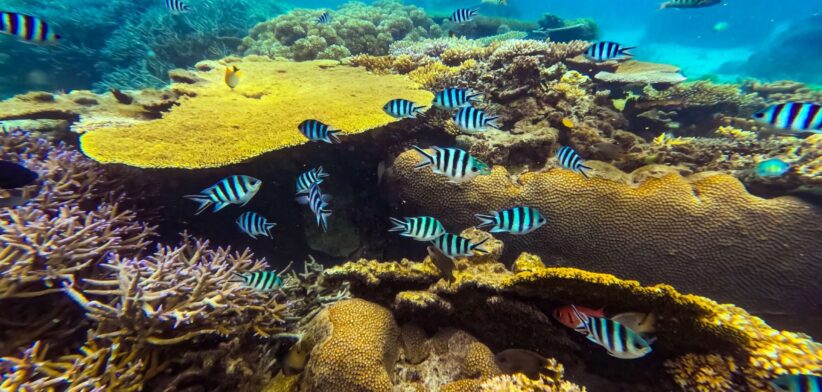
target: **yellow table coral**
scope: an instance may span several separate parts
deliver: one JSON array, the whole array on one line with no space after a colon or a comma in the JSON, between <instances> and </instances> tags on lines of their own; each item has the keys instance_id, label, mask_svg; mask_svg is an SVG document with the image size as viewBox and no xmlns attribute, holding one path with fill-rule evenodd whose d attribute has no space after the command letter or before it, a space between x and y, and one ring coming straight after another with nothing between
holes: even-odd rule
<instances>
[{"instance_id":1,"label":"yellow table coral","mask_svg":"<svg viewBox=\"0 0 822 392\"><path fill-rule=\"evenodd\" d=\"M404 98L426 106L432 101L433 95L405 77L397 75L375 75L363 69L340 65L335 61L283 62L251 57L233 62L245 75L233 92L223 81L224 64L220 63L201 63L196 76L202 80L191 84L174 83L172 89L186 96L160 119L124 126L97 129L82 135L81 142L83 151L92 158L103 163L119 163L146 168L198 168L219 167L249 159L267 152L305 143L307 139L296 129L303 120L314 118L343 131L343 135L360 133L397 121L382 111L384 104L393 98Z\"/></svg>"}]
</instances>

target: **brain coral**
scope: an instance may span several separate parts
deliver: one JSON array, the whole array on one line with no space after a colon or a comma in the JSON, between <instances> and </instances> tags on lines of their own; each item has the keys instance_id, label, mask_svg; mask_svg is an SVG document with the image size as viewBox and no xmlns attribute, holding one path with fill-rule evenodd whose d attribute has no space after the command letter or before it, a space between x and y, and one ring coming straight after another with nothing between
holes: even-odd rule
<instances>
[{"instance_id":1,"label":"brain coral","mask_svg":"<svg viewBox=\"0 0 822 392\"><path fill-rule=\"evenodd\" d=\"M456 186L427 171L413 171L418 158L413 151L401 154L396 160L391 181L394 191L391 195L405 204L409 213L423 213L437 217L450 227L465 227L478 224L474 214L524 204L539 209L550 223L526 236L502 236L506 249L525 250L578 267L601 272L615 273L648 283L668 283L680 290L706 295L722 301L731 301L758 311L787 311L802 314L822 306L822 288L819 284L819 265L822 260L822 211L795 198L783 197L768 200L750 195L739 181L728 175L703 175L685 178L675 174L647 181L636 187L600 178L586 179L569 171L556 169L538 173L524 173L515 183L504 168L495 167L490 175Z\"/></svg>"},{"instance_id":2,"label":"brain coral","mask_svg":"<svg viewBox=\"0 0 822 392\"><path fill-rule=\"evenodd\" d=\"M133 166L159 168L163 167L192 168L218 167L248 159L270 151L306 143L307 139L296 128L305 119L318 119L347 134L359 133L385 125L396 120L383 112L382 106L393 98L403 98L426 105L433 99L432 94L419 89L415 83L400 75L374 75L360 68L338 65L335 61L291 62L273 61L262 58L247 58L233 62L245 75L233 91L223 83L223 64L211 62L198 64L200 71L190 80L173 84L171 88L185 97L159 120L141 122L128 126L103 127L84 134L81 140L82 150L92 158L103 163L122 163Z\"/></svg>"}]
</instances>

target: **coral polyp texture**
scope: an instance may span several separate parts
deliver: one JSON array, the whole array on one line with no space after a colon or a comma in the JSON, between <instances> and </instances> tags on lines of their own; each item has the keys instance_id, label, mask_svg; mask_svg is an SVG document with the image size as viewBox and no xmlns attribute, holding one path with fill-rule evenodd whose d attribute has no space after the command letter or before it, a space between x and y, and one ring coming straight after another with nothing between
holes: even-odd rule
<instances>
[{"instance_id":1,"label":"coral polyp texture","mask_svg":"<svg viewBox=\"0 0 822 392\"><path fill-rule=\"evenodd\" d=\"M603 307L613 314L628 310L654 313L657 318L654 348L662 358L670 358L665 367L655 366L628 376L639 390L652 386L650 390L674 390L678 384L684 391L743 390L767 391L767 381L780 374L816 373L822 370L822 346L803 334L774 330L760 319L733 305L718 303L705 297L683 294L668 285L643 286L637 281L620 279L612 275L571 268L546 267L538 257L523 252L513 264L511 272L496 260L457 259L454 282L443 281L438 274L429 275L427 281L408 277L418 275L419 268L409 261L381 263L362 260L325 270L329 281L345 281L350 283L354 294L391 307L399 320L413 320L428 329L446 326L462 328L496 351L524 347L557 359L576 368L580 361L602 361L587 353L585 339L546 316L555 307L570 304ZM516 376L485 380L482 385L517 385L525 380ZM620 370L625 363L611 359L613 367ZM379 281L363 279L366 275L381 276ZM414 301L420 297L436 298L436 301ZM420 265L434 265L428 257ZM493 374L477 375L479 381ZM703 355L706 350L716 354Z\"/></svg>"},{"instance_id":2,"label":"coral polyp texture","mask_svg":"<svg viewBox=\"0 0 822 392\"><path fill-rule=\"evenodd\" d=\"M342 131L342 136L360 133L397 121L381 110L390 99L404 98L426 106L433 98L431 93L420 89L417 84L402 76L371 74L362 69L340 65L334 61L293 62L268 60L259 57L220 63L212 62L198 64L199 71L172 85L172 90L184 97L160 119L135 123L128 126L101 127L84 134L81 139L82 150L91 158L104 163L121 163L133 166L157 168L194 168L217 167L239 162L267 152L301 144L309 141L298 131L298 125L306 119L316 119ZM236 66L244 73L239 86L232 90L223 81L224 68L229 65Z\"/></svg>"},{"instance_id":3,"label":"coral polyp texture","mask_svg":"<svg viewBox=\"0 0 822 392\"><path fill-rule=\"evenodd\" d=\"M409 211L422 211L440 218L446 226L465 227L478 224L474 215L522 204L538 209L549 221L545 226L526 236L504 236L506 249L534 252L558 264L629 276L647 283L668 283L679 289L762 310L801 312L805 309L819 308L822 294L815 278L822 247L815 239L822 235L822 212L812 205L792 197L765 199L750 195L741 183L732 176L711 173L685 178L668 170L659 178L650 178L634 186L631 176L598 162L590 180L568 170L556 168L519 175L516 182L503 167L494 167L492 173L459 186L449 184L429 171L413 169L419 159L412 150L401 154L395 161L392 180L392 196L404 202ZM595 177L599 175L614 178L618 181Z\"/></svg>"}]
</instances>

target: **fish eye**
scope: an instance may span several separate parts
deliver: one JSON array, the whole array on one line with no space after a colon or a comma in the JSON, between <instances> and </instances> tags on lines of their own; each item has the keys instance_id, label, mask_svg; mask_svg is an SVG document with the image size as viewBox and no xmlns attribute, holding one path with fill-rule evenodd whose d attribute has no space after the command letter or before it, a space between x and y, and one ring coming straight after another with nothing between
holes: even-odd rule
<instances>
[{"instance_id":1,"label":"fish eye","mask_svg":"<svg viewBox=\"0 0 822 392\"><path fill-rule=\"evenodd\" d=\"M762 118L764 117L764 113L760 112L756 113L754 115L755 118Z\"/></svg>"}]
</instances>

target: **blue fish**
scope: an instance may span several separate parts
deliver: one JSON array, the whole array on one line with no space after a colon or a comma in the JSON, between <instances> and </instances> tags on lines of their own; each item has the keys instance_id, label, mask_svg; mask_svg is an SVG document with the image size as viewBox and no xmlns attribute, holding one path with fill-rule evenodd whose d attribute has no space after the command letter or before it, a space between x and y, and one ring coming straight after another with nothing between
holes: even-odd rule
<instances>
[{"instance_id":1,"label":"blue fish","mask_svg":"<svg viewBox=\"0 0 822 392\"><path fill-rule=\"evenodd\" d=\"M600 62L634 56L628 51L636 47L624 47L618 43L605 41L602 41L591 44L584 53L587 58Z\"/></svg>"},{"instance_id":2,"label":"blue fish","mask_svg":"<svg viewBox=\"0 0 822 392\"><path fill-rule=\"evenodd\" d=\"M815 103L790 102L771 106L754 114L753 117L756 121L772 125L778 128L800 132L807 132L822 133L822 105Z\"/></svg>"},{"instance_id":3,"label":"blue fish","mask_svg":"<svg viewBox=\"0 0 822 392\"><path fill-rule=\"evenodd\" d=\"M454 122L463 130L467 132L480 132L485 131L487 127L498 128L493 122L500 116L488 116L483 110L468 106L459 109L453 117Z\"/></svg>"},{"instance_id":4,"label":"blue fish","mask_svg":"<svg viewBox=\"0 0 822 392\"><path fill-rule=\"evenodd\" d=\"M415 170L431 166L433 173L447 176L450 182L456 184L469 181L480 175L486 175L491 173L491 169L483 162L475 158L465 151L457 148L450 148L432 147L433 153L429 153L417 146L412 146L422 158L420 163L415 166Z\"/></svg>"},{"instance_id":5,"label":"blue fish","mask_svg":"<svg viewBox=\"0 0 822 392\"><path fill-rule=\"evenodd\" d=\"M271 230L277 223L269 223L266 218L254 212L247 211L240 215L235 222L243 232L256 239L258 235L268 237L273 239L273 235L271 234Z\"/></svg>"},{"instance_id":6,"label":"blue fish","mask_svg":"<svg viewBox=\"0 0 822 392\"><path fill-rule=\"evenodd\" d=\"M547 221L538 210L525 206L519 206L508 209L506 209L486 215L480 214L474 215L483 222L476 228L491 227L490 233L527 234L543 226Z\"/></svg>"},{"instance_id":7,"label":"blue fish","mask_svg":"<svg viewBox=\"0 0 822 392\"><path fill-rule=\"evenodd\" d=\"M243 274L234 273L234 275L242 279L243 285L245 287L251 288L258 291L270 291L282 287L283 281L281 276L276 271L258 271L253 273Z\"/></svg>"},{"instance_id":8,"label":"blue fish","mask_svg":"<svg viewBox=\"0 0 822 392\"><path fill-rule=\"evenodd\" d=\"M386 104L383 108L384 111L391 116L397 118L410 118L415 117L427 106L418 106L413 102L403 99L393 99Z\"/></svg>"},{"instance_id":9,"label":"blue fish","mask_svg":"<svg viewBox=\"0 0 822 392\"><path fill-rule=\"evenodd\" d=\"M453 22L458 23L470 22L476 17L478 13L478 9L458 8L460 9L455 10L449 18L449 20Z\"/></svg>"},{"instance_id":10,"label":"blue fish","mask_svg":"<svg viewBox=\"0 0 822 392\"><path fill-rule=\"evenodd\" d=\"M488 239L487 237L478 243L474 244L468 239L455 234L445 233L432 241L432 244L445 255L450 258L461 257L469 257L474 255L474 251L480 254L485 254L489 252L480 245L484 244Z\"/></svg>"},{"instance_id":11,"label":"blue fish","mask_svg":"<svg viewBox=\"0 0 822 392\"><path fill-rule=\"evenodd\" d=\"M328 12L324 12L321 16L316 19L316 23L319 24L328 24L332 21L332 17Z\"/></svg>"},{"instance_id":12,"label":"blue fish","mask_svg":"<svg viewBox=\"0 0 822 392\"><path fill-rule=\"evenodd\" d=\"M0 11L0 33L10 35L28 43L45 44L55 43L62 37L54 33L49 24L42 20L36 17L20 13Z\"/></svg>"},{"instance_id":13,"label":"blue fish","mask_svg":"<svg viewBox=\"0 0 822 392\"><path fill-rule=\"evenodd\" d=\"M303 173L298 176L296 183L296 193L299 194L306 193L314 183L318 184L323 182L329 175L325 173L323 168L324 167L320 166L310 170Z\"/></svg>"},{"instance_id":14,"label":"blue fish","mask_svg":"<svg viewBox=\"0 0 822 392\"><path fill-rule=\"evenodd\" d=\"M584 177L589 178L584 170L591 170L591 168L584 165L582 160L579 155L575 150L567 146L563 146L558 150L556 155L558 159L561 166L567 169L577 172L581 173Z\"/></svg>"},{"instance_id":15,"label":"blue fish","mask_svg":"<svg viewBox=\"0 0 822 392\"><path fill-rule=\"evenodd\" d=\"M436 93L433 103L435 106L448 109L455 109L478 102L479 98L482 94L472 92L471 90L464 88L450 87Z\"/></svg>"},{"instance_id":16,"label":"blue fish","mask_svg":"<svg viewBox=\"0 0 822 392\"><path fill-rule=\"evenodd\" d=\"M298 128L302 134L312 141L322 141L331 144L340 143L340 139L336 134L340 132L339 130L333 130L327 125L317 120L310 119L304 121L298 125Z\"/></svg>"},{"instance_id":17,"label":"blue fish","mask_svg":"<svg viewBox=\"0 0 822 392\"><path fill-rule=\"evenodd\" d=\"M787 173L791 169L791 165L778 158L773 158L760 162L756 167L756 172L758 176L766 178L769 177L780 177Z\"/></svg>"},{"instance_id":18,"label":"blue fish","mask_svg":"<svg viewBox=\"0 0 822 392\"><path fill-rule=\"evenodd\" d=\"M591 341L605 348L611 356L622 359L634 359L642 357L646 355L652 351L650 343L637 333L618 322L602 317L589 316L580 312L572 304L572 309L576 317L582 321L584 328L587 333L586 337Z\"/></svg>"},{"instance_id":19,"label":"blue fish","mask_svg":"<svg viewBox=\"0 0 822 392\"><path fill-rule=\"evenodd\" d=\"M169 9L172 13L176 14L180 14L189 12L190 8L187 4L180 0L164 0L164 3L167 9Z\"/></svg>"},{"instance_id":20,"label":"blue fish","mask_svg":"<svg viewBox=\"0 0 822 392\"><path fill-rule=\"evenodd\" d=\"M419 241L432 241L445 233L444 227L440 221L432 217L424 216L419 217L406 217L402 220L394 218L390 218L394 226L388 232L400 232L401 236L409 237Z\"/></svg>"},{"instance_id":21,"label":"blue fish","mask_svg":"<svg viewBox=\"0 0 822 392\"><path fill-rule=\"evenodd\" d=\"M333 212L327 206L331 199L331 195L322 195L320 188L319 183L313 183L311 186L307 195L297 197L297 202L301 204L308 204L311 210L315 215L317 219L317 224L323 228L323 231L327 231L327 220Z\"/></svg>"},{"instance_id":22,"label":"blue fish","mask_svg":"<svg viewBox=\"0 0 822 392\"><path fill-rule=\"evenodd\" d=\"M769 382L777 392L822 392L822 377L814 375L805 374L791 375L782 375Z\"/></svg>"},{"instance_id":23,"label":"blue fish","mask_svg":"<svg viewBox=\"0 0 822 392\"><path fill-rule=\"evenodd\" d=\"M187 195L186 198L199 203L198 209L195 214L199 214L212 204L216 205L213 212L217 212L231 204L239 204L242 206L246 205L255 195L262 185L262 181L253 177L242 175L235 175L223 179L212 186L205 189L196 195Z\"/></svg>"}]
</instances>

